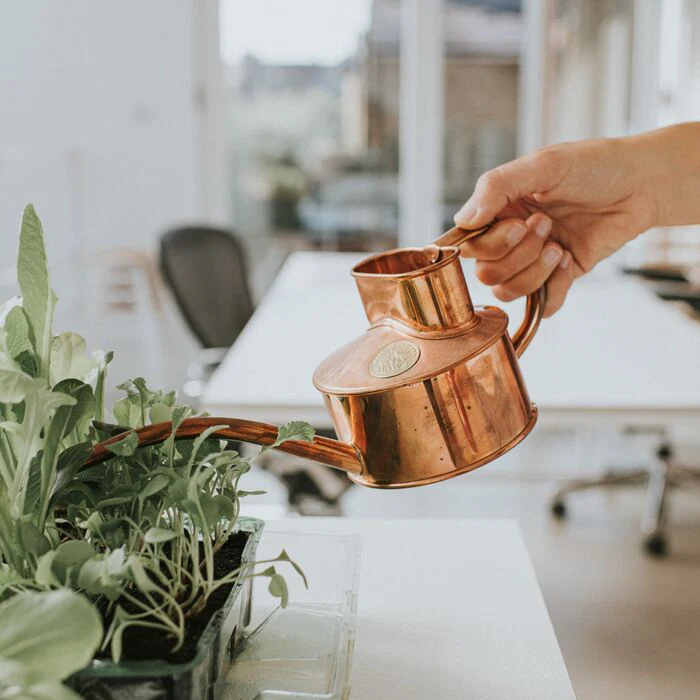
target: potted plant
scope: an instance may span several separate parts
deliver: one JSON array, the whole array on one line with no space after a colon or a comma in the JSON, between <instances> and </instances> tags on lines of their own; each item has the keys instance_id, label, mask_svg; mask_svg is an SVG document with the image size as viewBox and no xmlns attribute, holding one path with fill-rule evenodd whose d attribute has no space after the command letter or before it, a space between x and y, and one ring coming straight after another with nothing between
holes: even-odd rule
<instances>
[{"instance_id":1,"label":"potted plant","mask_svg":"<svg viewBox=\"0 0 700 700\"><path fill-rule=\"evenodd\" d=\"M283 550L274 560L255 562L255 550L263 522L240 517L241 498L254 494L239 487L252 462L216 437L218 425L210 425L193 439L176 441L176 429L195 414L190 407L178 405L175 392L153 391L141 377L120 385L126 395L113 405L110 419L104 408L104 387L111 354L86 355L85 341L75 333L53 334L52 317L57 299L51 289L41 224L31 204L23 214L18 259L18 278L21 296L0 308L0 698L209 698L210 688L229 659L237 622L250 606L250 579L266 576L271 593L287 604L287 587L277 565L285 563L304 574ZM274 447L289 439L312 440L314 430L302 422L281 427ZM140 447L138 430L159 423L162 441Z\"/></svg>"}]
</instances>

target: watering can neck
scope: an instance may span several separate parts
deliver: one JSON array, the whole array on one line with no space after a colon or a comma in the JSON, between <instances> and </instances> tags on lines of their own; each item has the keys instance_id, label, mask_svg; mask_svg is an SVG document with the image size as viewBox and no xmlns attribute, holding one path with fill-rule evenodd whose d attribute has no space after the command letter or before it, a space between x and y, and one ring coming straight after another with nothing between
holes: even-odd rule
<instances>
[{"instance_id":1,"label":"watering can neck","mask_svg":"<svg viewBox=\"0 0 700 700\"><path fill-rule=\"evenodd\" d=\"M214 426L221 426L210 437L247 442L264 446L272 446L276 442L279 431L277 426L252 420L215 417L186 418L178 427L175 434L175 440L193 439L202 434L203 431ZM361 474L363 470L363 461L356 447L352 444L316 435L311 442L291 440L282 443L274 448L280 451L343 470L352 474ZM171 421L147 426L134 430L139 442L139 447L161 444L170 437L173 428ZM124 432L96 445L84 467L94 466L115 456L107 449L110 445L123 439Z\"/></svg>"},{"instance_id":2,"label":"watering can neck","mask_svg":"<svg viewBox=\"0 0 700 700\"><path fill-rule=\"evenodd\" d=\"M425 249L402 249L376 255L359 263L352 271L368 319L373 326L394 322L406 326L411 334L468 331L476 321L474 309L456 248L436 248L432 246Z\"/></svg>"}]
</instances>

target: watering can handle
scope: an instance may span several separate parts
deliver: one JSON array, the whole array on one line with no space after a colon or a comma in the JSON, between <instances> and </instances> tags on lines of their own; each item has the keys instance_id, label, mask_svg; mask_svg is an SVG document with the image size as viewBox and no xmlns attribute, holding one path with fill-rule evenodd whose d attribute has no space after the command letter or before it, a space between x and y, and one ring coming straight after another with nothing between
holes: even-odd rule
<instances>
[{"instance_id":1,"label":"watering can handle","mask_svg":"<svg viewBox=\"0 0 700 700\"><path fill-rule=\"evenodd\" d=\"M526 302L525 317L521 324L512 337L513 346L517 356L521 356L532 340L539 326L544 310L546 298L545 286L528 295ZM452 228L435 240L433 245L440 247L458 247L469 240L487 232L495 222L490 223L477 229L465 229L458 227Z\"/></svg>"}]
</instances>

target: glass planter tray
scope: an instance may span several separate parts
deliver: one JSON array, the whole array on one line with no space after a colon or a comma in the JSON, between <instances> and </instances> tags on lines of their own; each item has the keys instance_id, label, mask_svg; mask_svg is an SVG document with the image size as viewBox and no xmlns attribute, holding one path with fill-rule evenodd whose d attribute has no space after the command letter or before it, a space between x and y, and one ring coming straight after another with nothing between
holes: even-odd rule
<instances>
[{"instance_id":1,"label":"glass planter tray","mask_svg":"<svg viewBox=\"0 0 700 700\"><path fill-rule=\"evenodd\" d=\"M237 648L234 661L226 676L216 687L215 700L344 700L349 697L351 668L354 640L358 577L359 534L316 534L267 530L260 544L259 556L273 555L283 547L300 563L310 581L307 591L292 573L285 576L290 586L290 603L284 610L275 606L263 582L256 582L254 589L253 619L243 633L243 640Z\"/></svg>"}]
</instances>

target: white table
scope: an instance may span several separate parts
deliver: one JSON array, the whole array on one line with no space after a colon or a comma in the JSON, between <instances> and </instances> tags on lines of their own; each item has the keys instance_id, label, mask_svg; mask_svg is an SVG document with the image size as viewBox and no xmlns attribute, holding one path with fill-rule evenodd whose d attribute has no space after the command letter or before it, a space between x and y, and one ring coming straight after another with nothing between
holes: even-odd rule
<instances>
[{"instance_id":1,"label":"white table","mask_svg":"<svg viewBox=\"0 0 700 700\"><path fill-rule=\"evenodd\" d=\"M576 698L518 526L511 520L370 520L315 518L291 519L268 523L269 528L313 532L359 532L362 538L356 643L353 664L351 697L355 700L570 700ZM303 563L306 554L294 551L294 555Z\"/></svg>"},{"instance_id":2,"label":"white table","mask_svg":"<svg viewBox=\"0 0 700 700\"><path fill-rule=\"evenodd\" d=\"M616 425L693 427L700 423L700 326L657 298L637 280L619 276L589 275L576 283L562 312L544 322L521 362L529 393L540 409L540 425L579 427L599 424ZM204 391L203 404L212 414L232 415L277 423L295 419L308 421L320 428L330 425L321 397L310 381L315 368L325 356L363 332L368 324L349 269L361 256L352 253L304 252L291 254L262 303ZM491 297L487 289L476 282L471 289L475 303L503 305ZM519 320L522 305L508 305L511 317Z\"/></svg>"}]
</instances>

